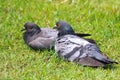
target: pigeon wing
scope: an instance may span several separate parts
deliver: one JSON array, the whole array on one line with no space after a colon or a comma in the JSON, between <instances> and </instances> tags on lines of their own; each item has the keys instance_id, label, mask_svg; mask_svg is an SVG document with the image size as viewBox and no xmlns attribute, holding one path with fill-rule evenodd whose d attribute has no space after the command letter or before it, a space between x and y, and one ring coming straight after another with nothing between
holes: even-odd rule
<instances>
[{"instance_id":1,"label":"pigeon wing","mask_svg":"<svg viewBox=\"0 0 120 80\"><path fill-rule=\"evenodd\" d=\"M85 44L90 43L86 41L81 38L78 37L73 35L64 35L66 36L59 37L56 42L55 45L55 49L59 56L64 58L69 61L73 61L81 55L81 53L79 52L83 47Z\"/></svg>"},{"instance_id":2,"label":"pigeon wing","mask_svg":"<svg viewBox=\"0 0 120 80\"><path fill-rule=\"evenodd\" d=\"M39 37L34 40L30 42L29 43L30 46L35 49L47 49L53 47L55 41L54 37L47 38Z\"/></svg>"}]
</instances>

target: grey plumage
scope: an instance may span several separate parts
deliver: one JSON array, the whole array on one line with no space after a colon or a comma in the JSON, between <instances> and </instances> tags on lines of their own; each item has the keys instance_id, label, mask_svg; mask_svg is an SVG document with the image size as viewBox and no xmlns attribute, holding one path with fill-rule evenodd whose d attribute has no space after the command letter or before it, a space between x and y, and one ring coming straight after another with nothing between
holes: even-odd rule
<instances>
[{"instance_id":1,"label":"grey plumage","mask_svg":"<svg viewBox=\"0 0 120 80\"><path fill-rule=\"evenodd\" d=\"M86 40L77 36L72 33L68 32L67 34L67 31L71 28L68 28L72 26L67 26L68 29L66 31L65 28L66 26L63 25L58 27L57 28L59 32L58 35L59 35L57 39L56 38L55 46L55 50L59 57L60 56L62 58L63 58L68 61L75 62L76 62L85 66L93 66L95 67L102 66L102 67L106 65L107 64L118 63L114 61L103 55L99 48L94 44L89 42ZM61 34L62 32L62 36Z\"/></svg>"},{"instance_id":2,"label":"grey plumage","mask_svg":"<svg viewBox=\"0 0 120 80\"><path fill-rule=\"evenodd\" d=\"M39 26L31 22L27 22L24 26L26 28L22 30L26 30L26 32L24 32L23 37L24 40L27 45L36 50L41 49L49 49L53 47L54 45L55 40L57 36L58 31L54 30L56 29L44 28L39 28Z\"/></svg>"}]
</instances>

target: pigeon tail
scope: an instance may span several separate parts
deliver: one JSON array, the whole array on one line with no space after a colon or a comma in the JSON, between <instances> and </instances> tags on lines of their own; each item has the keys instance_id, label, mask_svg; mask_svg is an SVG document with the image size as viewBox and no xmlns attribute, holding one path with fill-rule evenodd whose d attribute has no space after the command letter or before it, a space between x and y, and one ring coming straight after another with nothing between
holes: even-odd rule
<instances>
[{"instance_id":1,"label":"pigeon tail","mask_svg":"<svg viewBox=\"0 0 120 80\"><path fill-rule=\"evenodd\" d=\"M113 63L117 64L119 63L110 59L106 58L107 59L103 59L102 62L105 64L113 64Z\"/></svg>"},{"instance_id":2,"label":"pigeon tail","mask_svg":"<svg viewBox=\"0 0 120 80\"><path fill-rule=\"evenodd\" d=\"M96 41L92 39L88 39L84 38L84 39L93 44L97 45Z\"/></svg>"},{"instance_id":3,"label":"pigeon tail","mask_svg":"<svg viewBox=\"0 0 120 80\"><path fill-rule=\"evenodd\" d=\"M91 34L87 34L81 33L76 33L74 34L80 37L91 36Z\"/></svg>"}]
</instances>

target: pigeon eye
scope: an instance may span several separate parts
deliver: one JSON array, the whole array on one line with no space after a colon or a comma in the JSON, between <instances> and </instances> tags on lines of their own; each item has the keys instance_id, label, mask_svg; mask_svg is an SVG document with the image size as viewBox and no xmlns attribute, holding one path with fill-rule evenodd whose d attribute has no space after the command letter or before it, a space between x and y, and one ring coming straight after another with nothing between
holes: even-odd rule
<instances>
[{"instance_id":1,"label":"pigeon eye","mask_svg":"<svg viewBox=\"0 0 120 80\"><path fill-rule=\"evenodd\" d=\"M33 29L33 27L30 27L30 29Z\"/></svg>"},{"instance_id":2,"label":"pigeon eye","mask_svg":"<svg viewBox=\"0 0 120 80\"><path fill-rule=\"evenodd\" d=\"M58 24L55 25L58 26Z\"/></svg>"}]
</instances>

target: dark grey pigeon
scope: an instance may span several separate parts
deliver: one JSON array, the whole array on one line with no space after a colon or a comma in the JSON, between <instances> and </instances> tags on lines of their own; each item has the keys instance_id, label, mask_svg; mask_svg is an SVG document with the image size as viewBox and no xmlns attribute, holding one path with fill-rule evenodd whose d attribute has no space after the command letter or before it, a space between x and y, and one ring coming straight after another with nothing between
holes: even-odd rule
<instances>
[{"instance_id":1,"label":"dark grey pigeon","mask_svg":"<svg viewBox=\"0 0 120 80\"><path fill-rule=\"evenodd\" d=\"M91 43L88 41L75 35L73 30L72 27L65 22L64 21L62 25L62 23L60 20L61 24L56 26L55 29L56 27L59 32L58 33L58 37L55 42L55 50L59 57L63 58L68 61L75 62L84 66L100 67L103 67L107 65L108 64L118 63L114 61L103 55L99 48L93 43Z\"/></svg>"},{"instance_id":2,"label":"dark grey pigeon","mask_svg":"<svg viewBox=\"0 0 120 80\"><path fill-rule=\"evenodd\" d=\"M32 49L36 50L41 49L41 50L45 49L49 49L53 47L54 45L55 40L57 37L58 31L54 29L48 28L38 28L40 27L36 24L31 22L27 22L26 24L25 22L24 29L21 31L25 30L24 35L23 33L23 38L26 44L32 48ZM78 34L78 36L82 37L86 36L90 36L90 34Z\"/></svg>"},{"instance_id":3,"label":"dark grey pigeon","mask_svg":"<svg viewBox=\"0 0 120 80\"><path fill-rule=\"evenodd\" d=\"M32 48L36 50L40 49L44 50L42 49L49 49L53 47L54 45L55 40L57 36L58 31L54 30L56 29L44 28L39 28L39 26L38 25L31 22L27 22L26 24L25 22L24 29L21 31L26 30L23 35L23 38L26 44Z\"/></svg>"}]
</instances>

